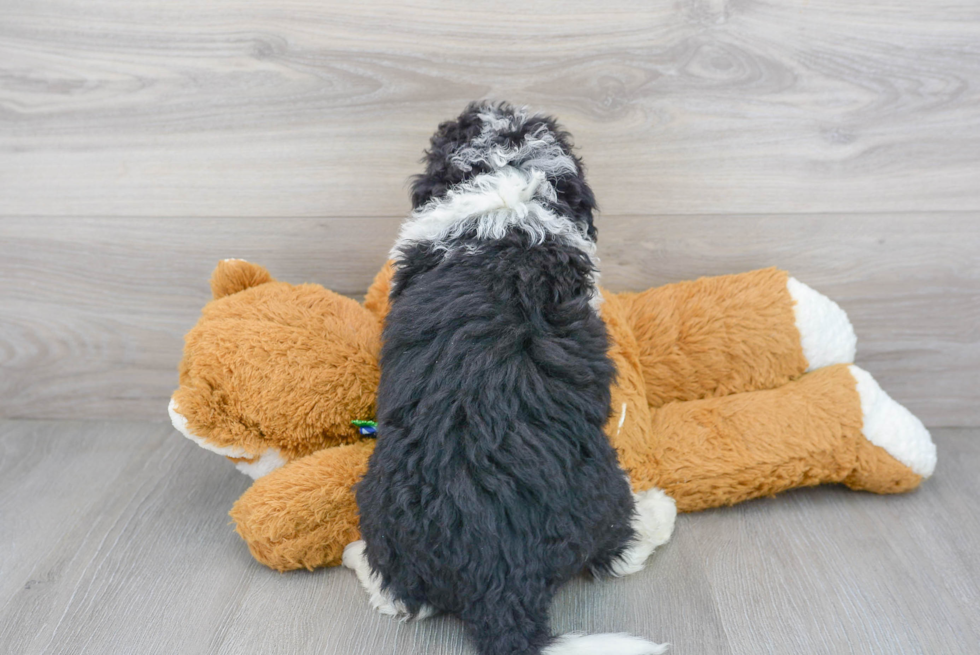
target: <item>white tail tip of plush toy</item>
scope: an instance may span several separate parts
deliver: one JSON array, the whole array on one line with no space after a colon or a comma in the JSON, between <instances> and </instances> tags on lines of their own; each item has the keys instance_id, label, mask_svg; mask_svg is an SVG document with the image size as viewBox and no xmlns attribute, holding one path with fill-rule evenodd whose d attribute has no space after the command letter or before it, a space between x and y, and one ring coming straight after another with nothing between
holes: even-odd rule
<instances>
[{"instance_id":1,"label":"white tail tip of plush toy","mask_svg":"<svg viewBox=\"0 0 980 655\"><path fill-rule=\"evenodd\" d=\"M845 312L833 301L795 278L789 277L787 283L787 288L794 302L795 323L801 337L801 346L808 363L808 371L836 364L853 363L856 352L856 334Z\"/></svg>"},{"instance_id":2,"label":"white tail tip of plush toy","mask_svg":"<svg viewBox=\"0 0 980 655\"><path fill-rule=\"evenodd\" d=\"M883 448L894 458L908 467L916 474L926 478L933 474L937 460L937 451L930 434L921 421L907 409L891 398L878 384L868 372L854 365L848 367L855 380L860 399L863 417L862 433L872 443Z\"/></svg>"},{"instance_id":3,"label":"white tail tip of plush toy","mask_svg":"<svg viewBox=\"0 0 980 655\"><path fill-rule=\"evenodd\" d=\"M554 642L542 651L542 655L659 655L666 652L669 644L657 644L637 637L622 633L609 633L588 635L577 633L568 633L558 637Z\"/></svg>"}]
</instances>

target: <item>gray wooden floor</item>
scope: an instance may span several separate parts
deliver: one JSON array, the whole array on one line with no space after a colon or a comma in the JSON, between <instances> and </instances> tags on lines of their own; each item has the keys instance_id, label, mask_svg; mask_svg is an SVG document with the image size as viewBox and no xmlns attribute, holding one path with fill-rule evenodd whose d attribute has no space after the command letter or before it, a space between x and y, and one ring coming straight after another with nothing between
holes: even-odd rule
<instances>
[{"instance_id":1,"label":"gray wooden floor","mask_svg":"<svg viewBox=\"0 0 980 655\"><path fill-rule=\"evenodd\" d=\"M279 574L256 564L228 523L226 511L250 483L221 458L198 448L164 425L139 422L0 421L0 652L17 654L256 653L366 655L443 655L472 653L457 622L446 617L403 625L371 611L352 574L344 569ZM674 539L654 555L645 571L626 579L597 583L583 578L565 587L554 606L554 630L626 631L673 643L672 654L947 654L980 652L980 515L975 509L980 490L980 429L937 429L940 463L935 477L913 494L887 498L830 487L802 490L732 508L679 517Z\"/></svg>"}]
</instances>

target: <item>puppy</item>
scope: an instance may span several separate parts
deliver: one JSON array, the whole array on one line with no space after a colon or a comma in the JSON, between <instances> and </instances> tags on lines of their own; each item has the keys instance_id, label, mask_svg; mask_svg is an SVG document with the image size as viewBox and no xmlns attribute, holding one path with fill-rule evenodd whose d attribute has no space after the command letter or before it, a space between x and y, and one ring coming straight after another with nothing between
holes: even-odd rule
<instances>
[{"instance_id":1,"label":"puppy","mask_svg":"<svg viewBox=\"0 0 980 655\"><path fill-rule=\"evenodd\" d=\"M377 405L378 443L356 492L363 540L347 547L343 562L357 572L378 610L408 618L448 611L465 622L481 655L650 654L663 652L663 646L623 634L551 636L548 609L559 586L586 569L597 575L621 575L639 570L654 547L668 538L674 517L672 501L658 491L637 503L603 428L610 414L610 385L615 375L600 307L595 254L594 198L566 134L552 118L528 114L525 110L483 103L470 105L456 120L441 124L426 155L426 172L413 181L413 211L391 253L396 266L384 332Z\"/></svg>"}]
</instances>

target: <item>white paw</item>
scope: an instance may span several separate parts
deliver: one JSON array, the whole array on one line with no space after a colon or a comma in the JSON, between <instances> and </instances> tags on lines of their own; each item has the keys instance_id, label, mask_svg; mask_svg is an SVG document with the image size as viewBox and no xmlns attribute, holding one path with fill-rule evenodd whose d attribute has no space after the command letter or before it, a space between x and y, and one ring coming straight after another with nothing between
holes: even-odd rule
<instances>
[{"instance_id":1,"label":"white paw","mask_svg":"<svg viewBox=\"0 0 980 655\"><path fill-rule=\"evenodd\" d=\"M632 524L637 537L627 550L612 564L612 575L623 576L641 571L647 559L657 547L667 542L672 534L677 513L675 501L658 488L652 488L634 495L636 512Z\"/></svg>"},{"instance_id":2,"label":"white paw","mask_svg":"<svg viewBox=\"0 0 980 655\"><path fill-rule=\"evenodd\" d=\"M398 618L402 622L412 619L421 620L431 617L437 613L436 609L424 604L416 615L412 615L401 601L394 599L387 591L382 589L382 580L380 575L372 570L366 556L366 544L362 539L346 545L342 557L342 562L344 566L354 571L363 588L368 592L370 606L380 613Z\"/></svg>"},{"instance_id":3,"label":"white paw","mask_svg":"<svg viewBox=\"0 0 980 655\"><path fill-rule=\"evenodd\" d=\"M917 474L925 478L931 476L935 469L937 458L936 448L930 434L921 421L907 409L892 399L878 384L870 374L857 366L853 365L848 367L855 380L861 403L863 418L862 434L874 444L883 448L898 461L904 464Z\"/></svg>"},{"instance_id":4,"label":"white paw","mask_svg":"<svg viewBox=\"0 0 980 655\"><path fill-rule=\"evenodd\" d=\"M788 277L787 288L794 302L795 324L801 336L801 346L808 363L807 372L834 364L853 363L856 350L856 335L846 313L833 301L792 277Z\"/></svg>"},{"instance_id":5,"label":"white paw","mask_svg":"<svg viewBox=\"0 0 980 655\"><path fill-rule=\"evenodd\" d=\"M276 448L267 448L258 458L253 457L248 460L236 462L236 469L254 479L258 479L284 466L287 462L282 456L281 451Z\"/></svg>"}]
</instances>

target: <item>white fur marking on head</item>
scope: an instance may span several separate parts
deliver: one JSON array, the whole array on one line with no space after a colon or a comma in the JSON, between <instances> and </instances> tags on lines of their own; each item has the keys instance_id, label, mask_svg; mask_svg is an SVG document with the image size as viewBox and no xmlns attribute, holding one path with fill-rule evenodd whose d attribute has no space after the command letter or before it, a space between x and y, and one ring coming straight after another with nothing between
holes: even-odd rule
<instances>
[{"instance_id":1,"label":"white fur marking on head","mask_svg":"<svg viewBox=\"0 0 980 655\"><path fill-rule=\"evenodd\" d=\"M794 302L793 306L796 326L801 336L801 346L808 363L808 371L839 363L853 363L856 350L856 334L845 312L837 303L793 277L787 279L787 288Z\"/></svg>"},{"instance_id":2,"label":"white fur marking on head","mask_svg":"<svg viewBox=\"0 0 980 655\"><path fill-rule=\"evenodd\" d=\"M658 488L652 488L634 495L635 509L632 526L636 534L635 539L624 553L612 564L612 575L623 576L635 573L643 569L645 562L657 547L667 542L672 534L677 513L675 501Z\"/></svg>"},{"instance_id":3,"label":"white fur marking on head","mask_svg":"<svg viewBox=\"0 0 980 655\"><path fill-rule=\"evenodd\" d=\"M579 633L567 633L556 638L556 640L542 651L542 655L659 655L666 652L668 644L656 644L641 638L622 633L610 633L587 635Z\"/></svg>"},{"instance_id":4,"label":"white fur marking on head","mask_svg":"<svg viewBox=\"0 0 980 655\"><path fill-rule=\"evenodd\" d=\"M435 250L451 251L454 241L473 230L479 240L501 239L511 230L522 231L539 244L549 236L581 251L589 257L594 267L598 264L595 244L571 219L554 214L543 202L555 199L555 191L542 172L535 170L527 172L511 167L506 167L491 174L479 175L450 190L444 198L435 198L414 212L402 226L397 240L389 255L397 262L401 260L405 249L415 244L427 244ZM592 285L590 303L597 310L602 301L598 288L598 274L596 270L591 276Z\"/></svg>"},{"instance_id":5,"label":"white fur marking on head","mask_svg":"<svg viewBox=\"0 0 980 655\"><path fill-rule=\"evenodd\" d=\"M434 608L428 605L423 605L417 615L410 614L404 604L400 601L393 599L390 593L382 588L382 580L380 575L372 570L366 556L366 544L362 539L350 543L345 547L342 557L342 562L344 566L354 571L363 588L368 592L370 606L382 614L396 617L403 622L410 619L421 620L434 616L437 612Z\"/></svg>"},{"instance_id":6,"label":"white fur marking on head","mask_svg":"<svg viewBox=\"0 0 980 655\"><path fill-rule=\"evenodd\" d=\"M936 447L929 432L918 418L907 409L892 399L878 384L868 372L851 364L848 368L855 380L860 399L863 418L862 434L872 443L883 448L894 458L911 469L915 473L925 478L931 476L935 469L937 458Z\"/></svg>"},{"instance_id":7,"label":"white fur marking on head","mask_svg":"<svg viewBox=\"0 0 980 655\"><path fill-rule=\"evenodd\" d=\"M556 197L554 189L541 171L526 172L509 166L493 173L478 175L450 190L444 198L435 198L414 212L401 228L399 236L391 253L392 259L400 259L402 250L411 244L426 243L439 250L449 250L453 241L472 229L480 240L501 239L512 229L523 231L540 244L549 235L594 257L595 243L585 235L573 220L557 215L542 203Z\"/></svg>"}]
</instances>

